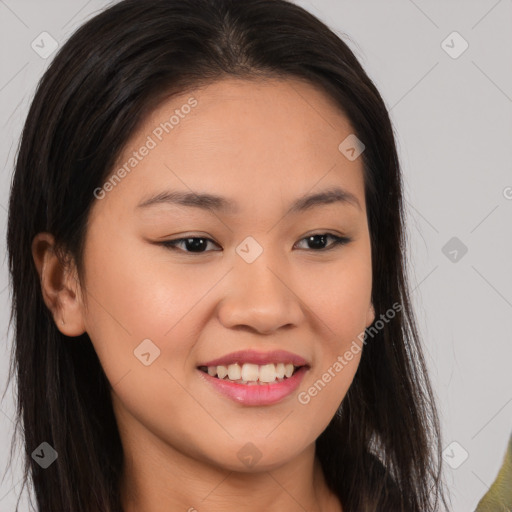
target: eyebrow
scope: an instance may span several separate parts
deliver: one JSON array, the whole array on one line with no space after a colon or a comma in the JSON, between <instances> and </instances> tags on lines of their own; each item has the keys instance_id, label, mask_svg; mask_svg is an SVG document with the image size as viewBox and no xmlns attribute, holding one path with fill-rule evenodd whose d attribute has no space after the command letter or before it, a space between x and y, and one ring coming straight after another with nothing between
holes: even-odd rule
<instances>
[{"instance_id":1,"label":"eyebrow","mask_svg":"<svg viewBox=\"0 0 512 512\"><path fill-rule=\"evenodd\" d=\"M136 208L146 208L157 205L164 204L175 204L187 207L197 208L214 213L218 211L235 214L240 212L237 203L224 197L207 193L199 193L176 191L164 191L148 198L138 204ZM317 206L338 203L351 205L363 211L358 198L350 192L339 187L334 187L317 193L305 195L299 198L292 203L289 209L289 213L295 214L300 213Z\"/></svg>"}]
</instances>

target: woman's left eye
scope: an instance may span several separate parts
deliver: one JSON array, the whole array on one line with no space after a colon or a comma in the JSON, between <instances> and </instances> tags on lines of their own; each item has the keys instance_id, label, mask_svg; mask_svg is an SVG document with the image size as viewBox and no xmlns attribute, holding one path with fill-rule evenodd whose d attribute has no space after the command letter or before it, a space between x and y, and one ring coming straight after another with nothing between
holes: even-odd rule
<instances>
[{"instance_id":1,"label":"woman's left eye","mask_svg":"<svg viewBox=\"0 0 512 512\"><path fill-rule=\"evenodd\" d=\"M314 234L304 238L300 241L306 240L308 244L309 243L313 244L313 246L316 246L316 249L320 249L324 251L333 249L335 247L340 245L344 245L350 242L352 240L347 237L341 237L328 233L323 233L321 234ZM327 248L322 247L318 247L318 245L323 245L329 237L334 240Z\"/></svg>"},{"instance_id":2,"label":"woman's left eye","mask_svg":"<svg viewBox=\"0 0 512 512\"><path fill-rule=\"evenodd\" d=\"M313 234L300 240L299 242L306 241L306 243L314 246L305 250L312 250L315 252L324 252L332 249L337 246L349 243L351 239L347 237L341 237L328 233L323 233L319 234ZM161 242L161 245L173 250L179 247L183 247L185 248L184 252L194 253L198 254L211 251L204 251L209 242L218 246L213 240L205 237L190 237L188 238L183 238ZM326 247L323 246L329 238L334 241Z\"/></svg>"}]
</instances>

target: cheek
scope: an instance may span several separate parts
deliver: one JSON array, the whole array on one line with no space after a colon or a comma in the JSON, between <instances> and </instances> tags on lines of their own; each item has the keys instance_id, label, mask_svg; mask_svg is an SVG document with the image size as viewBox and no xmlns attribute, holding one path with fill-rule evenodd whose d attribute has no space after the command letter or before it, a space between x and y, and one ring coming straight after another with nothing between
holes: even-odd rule
<instances>
[{"instance_id":1,"label":"cheek","mask_svg":"<svg viewBox=\"0 0 512 512\"><path fill-rule=\"evenodd\" d=\"M180 330L187 324L180 319L187 319L187 313L195 303L199 302L208 289L208 282L190 287L190 273L178 271L176 266L155 262L145 249L134 249L132 243L123 245L123 240L114 238L112 233L108 244L109 233L103 235L91 233L85 256L85 264L87 269L86 294L88 305L86 313L86 329L108 377L112 384L128 372L145 368L135 353L143 341L149 339L157 347L152 349L156 355L159 349L162 354L175 338L187 339ZM172 349L182 358L187 349L181 343Z\"/></svg>"},{"instance_id":2,"label":"cheek","mask_svg":"<svg viewBox=\"0 0 512 512\"><path fill-rule=\"evenodd\" d=\"M323 419L324 422L329 422L346 394L352 382L361 358L363 346L362 340L366 325L367 312L371 301L372 273L368 245L346 253L336 263L325 270L325 274L319 273L307 284L310 290L308 304L313 312L318 328L318 343L322 345L316 352L316 358L313 370L305 381L301 389L303 393L298 398L300 403L311 410L311 414Z\"/></svg>"},{"instance_id":3,"label":"cheek","mask_svg":"<svg viewBox=\"0 0 512 512\"><path fill-rule=\"evenodd\" d=\"M114 324L129 334L134 339L151 335L163 335L171 328L176 320L184 315L192 302L199 299L208 290L208 280L203 281L193 267L174 263L167 257L165 248L156 247L140 240L117 238L105 230L104 234L91 234L86 255L88 300L90 304L91 319L95 322ZM203 271L203 278L208 276Z\"/></svg>"},{"instance_id":4,"label":"cheek","mask_svg":"<svg viewBox=\"0 0 512 512\"><path fill-rule=\"evenodd\" d=\"M310 278L304 281L304 287L302 295L307 298L305 302L309 305L319 322L333 348L340 349L361 333L366 328L366 320L371 301L372 275L371 262L368 244L361 244L361 246L352 248L343 253L332 265L327 265L312 273Z\"/></svg>"},{"instance_id":5,"label":"cheek","mask_svg":"<svg viewBox=\"0 0 512 512\"><path fill-rule=\"evenodd\" d=\"M86 256L88 302L87 331L112 389L112 399L118 415L129 414L139 419L140 423L149 425L152 431L163 438L169 437L169 425L173 432L185 432L191 423L204 424L209 418L200 407L195 406L184 386L184 368L194 343L198 338L201 323L196 320L206 313L202 299L215 281L212 273L193 276L198 273L191 264L186 272L167 262L155 261L154 253L150 258L144 248L138 252L112 243L119 250L104 250L105 242L95 238L90 245L91 249Z\"/></svg>"}]
</instances>

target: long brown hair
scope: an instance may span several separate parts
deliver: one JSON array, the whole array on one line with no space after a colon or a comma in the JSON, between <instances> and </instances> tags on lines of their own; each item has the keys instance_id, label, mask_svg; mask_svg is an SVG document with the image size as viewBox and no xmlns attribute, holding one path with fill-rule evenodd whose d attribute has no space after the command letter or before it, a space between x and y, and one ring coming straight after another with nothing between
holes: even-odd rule
<instances>
[{"instance_id":1,"label":"long brown hair","mask_svg":"<svg viewBox=\"0 0 512 512\"><path fill-rule=\"evenodd\" d=\"M40 512L122 511L118 485L123 463L123 452L110 399L110 386L86 332L71 344L57 328L43 300L39 279L31 254L31 243L37 232L52 232L63 255L72 256L82 277L83 251L88 216L95 197L93 191L104 183L128 138L161 98L227 77L296 77L320 86L339 106L366 147L362 155L371 244L373 281L372 297L377 319L396 302L402 306L394 319L377 332L365 346L357 373L334 418L316 442L317 453L330 488L338 495L345 512L431 512L445 501L442 478L441 435L434 399L411 306L404 265L405 239L401 174L391 122L382 97L345 42L316 17L287 0L122 0L84 24L61 48L41 80L27 116L16 161L9 206L7 242L12 289L11 323L16 327L9 379L17 375L17 429L23 427L25 458L24 488L30 475ZM30 455L45 440L61 455L48 469L42 469Z\"/></svg>"}]
</instances>

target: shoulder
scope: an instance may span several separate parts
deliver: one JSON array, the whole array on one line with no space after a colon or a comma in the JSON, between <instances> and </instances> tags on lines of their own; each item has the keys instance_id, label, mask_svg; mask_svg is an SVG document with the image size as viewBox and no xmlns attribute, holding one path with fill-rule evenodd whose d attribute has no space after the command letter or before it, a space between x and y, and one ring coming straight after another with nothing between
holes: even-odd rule
<instances>
[{"instance_id":1,"label":"shoulder","mask_svg":"<svg viewBox=\"0 0 512 512\"><path fill-rule=\"evenodd\" d=\"M476 512L507 510L512 510L512 486L510 485L512 481L512 433L508 443L508 448L505 454L503 461L496 478L488 491L479 502L477 507Z\"/></svg>"}]
</instances>

